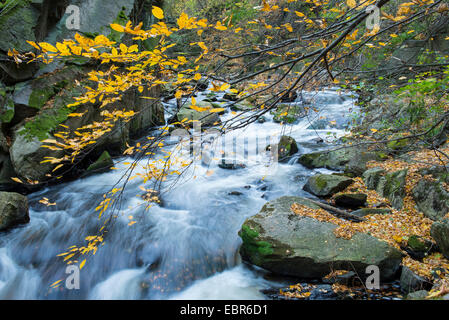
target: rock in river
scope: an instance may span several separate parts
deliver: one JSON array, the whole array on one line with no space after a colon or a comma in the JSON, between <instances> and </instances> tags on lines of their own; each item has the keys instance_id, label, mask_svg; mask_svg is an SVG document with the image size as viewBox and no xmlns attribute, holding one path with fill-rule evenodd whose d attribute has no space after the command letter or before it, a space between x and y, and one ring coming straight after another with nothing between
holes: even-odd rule
<instances>
[{"instance_id":1,"label":"rock in river","mask_svg":"<svg viewBox=\"0 0 449 320\"><path fill-rule=\"evenodd\" d=\"M0 231L4 231L21 223L26 223L29 221L28 204L27 197L17 193L11 192L0 192Z\"/></svg>"},{"instance_id":2,"label":"rock in river","mask_svg":"<svg viewBox=\"0 0 449 320\"><path fill-rule=\"evenodd\" d=\"M286 196L266 203L259 213L245 221L239 234L243 240L240 252L243 260L278 274L303 278L320 279L334 270L347 270L356 272L361 277L365 276L366 266L375 265L379 267L381 279L385 280L393 278L399 269L402 258L401 252L382 241L365 233L357 233L350 239L337 238L333 232L337 225L294 214L290 209L292 204L299 203L311 208L319 208L305 198Z\"/></svg>"}]
</instances>

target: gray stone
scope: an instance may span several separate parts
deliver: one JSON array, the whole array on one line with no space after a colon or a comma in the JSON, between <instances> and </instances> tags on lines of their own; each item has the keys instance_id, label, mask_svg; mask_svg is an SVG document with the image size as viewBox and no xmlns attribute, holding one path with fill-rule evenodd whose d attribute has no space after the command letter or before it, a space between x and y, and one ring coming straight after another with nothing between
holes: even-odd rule
<instances>
[{"instance_id":1,"label":"gray stone","mask_svg":"<svg viewBox=\"0 0 449 320\"><path fill-rule=\"evenodd\" d=\"M308 179L307 183L303 187L304 190L317 196L324 197L328 197L345 189L354 182L352 179L347 177L335 175L325 174L316 174Z\"/></svg>"},{"instance_id":2,"label":"gray stone","mask_svg":"<svg viewBox=\"0 0 449 320\"><path fill-rule=\"evenodd\" d=\"M435 241L441 252L445 257L449 259L449 219L445 218L440 220L433 223L431 229L431 235L432 237Z\"/></svg>"},{"instance_id":3,"label":"gray stone","mask_svg":"<svg viewBox=\"0 0 449 320\"><path fill-rule=\"evenodd\" d=\"M426 179L421 179L415 187L413 188L412 193L413 198L419 210L427 217L433 220L437 220L443 217L449 210L449 193L445 189L439 182Z\"/></svg>"},{"instance_id":4,"label":"gray stone","mask_svg":"<svg viewBox=\"0 0 449 320\"><path fill-rule=\"evenodd\" d=\"M318 207L305 198L287 196L268 202L257 215L249 218L245 221L239 234L243 241L240 251L243 260L278 274L303 278L313 278L320 279L334 270L351 270L364 277L367 265L377 265L380 269L382 280L392 279L398 270L403 256L400 251L390 246L385 242L363 233L357 233L350 239L337 238L333 232L337 226L333 224L319 221L311 218L294 214L291 210L292 204L297 203L316 209Z\"/></svg>"},{"instance_id":5,"label":"gray stone","mask_svg":"<svg viewBox=\"0 0 449 320\"><path fill-rule=\"evenodd\" d=\"M403 266L402 269L400 280L401 290L406 293L408 293L416 291L421 290L428 286L429 284L425 279L417 275L407 267Z\"/></svg>"},{"instance_id":6,"label":"gray stone","mask_svg":"<svg viewBox=\"0 0 449 320\"><path fill-rule=\"evenodd\" d=\"M375 190L379 184L379 182L382 177L386 172L384 169L380 168L373 168L368 170L367 170L363 173L362 177L365 184L368 189Z\"/></svg>"},{"instance_id":7,"label":"gray stone","mask_svg":"<svg viewBox=\"0 0 449 320\"><path fill-rule=\"evenodd\" d=\"M403 204L403 199L406 195L405 188L407 173L407 169L405 169L389 173L385 173L384 169L376 168L368 170L363 173L363 179L368 189L376 190L381 196L389 199L393 207L398 210L402 208Z\"/></svg>"},{"instance_id":8,"label":"gray stone","mask_svg":"<svg viewBox=\"0 0 449 320\"><path fill-rule=\"evenodd\" d=\"M384 159L382 154L378 152L364 150L359 148L351 147L341 147L343 148L332 150L320 151L302 155L299 159L298 162L308 168L324 168L352 173L358 176L362 174L366 169L366 162L373 160L379 161Z\"/></svg>"},{"instance_id":9,"label":"gray stone","mask_svg":"<svg viewBox=\"0 0 449 320\"><path fill-rule=\"evenodd\" d=\"M28 203L27 197L17 193L11 192L0 192L0 231L4 231L9 229L19 224L25 223L29 222Z\"/></svg>"}]
</instances>

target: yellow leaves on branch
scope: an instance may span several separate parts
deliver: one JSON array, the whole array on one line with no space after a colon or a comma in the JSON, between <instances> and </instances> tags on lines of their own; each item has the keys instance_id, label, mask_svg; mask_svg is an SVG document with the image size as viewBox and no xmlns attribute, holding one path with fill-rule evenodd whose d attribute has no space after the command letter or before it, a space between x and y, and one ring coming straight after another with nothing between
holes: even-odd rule
<instances>
[{"instance_id":1,"label":"yellow leaves on branch","mask_svg":"<svg viewBox=\"0 0 449 320\"><path fill-rule=\"evenodd\" d=\"M160 20L164 19L164 13L162 9L156 6L153 6L152 11L152 13L156 18Z\"/></svg>"}]
</instances>

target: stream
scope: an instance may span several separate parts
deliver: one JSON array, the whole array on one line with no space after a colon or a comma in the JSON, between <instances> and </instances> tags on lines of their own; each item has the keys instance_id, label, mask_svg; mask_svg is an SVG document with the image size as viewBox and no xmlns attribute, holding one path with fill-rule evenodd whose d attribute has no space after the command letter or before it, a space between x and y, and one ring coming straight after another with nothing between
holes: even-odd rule
<instances>
[{"instance_id":1,"label":"stream","mask_svg":"<svg viewBox=\"0 0 449 320\"><path fill-rule=\"evenodd\" d=\"M121 205L121 210L109 228L104 243L93 256L88 256L86 264L80 273L80 289L70 290L62 286L54 290L49 286L57 280L66 278L66 265L58 255L73 245L83 245L85 237L96 233L101 222L94 210L103 197L121 177L127 168L124 163L133 161L131 157L114 158L117 169L51 187L29 195L31 222L0 235L0 299L267 299L261 290L284 287L285 282L268 277L265 271L242 263L238 251L241 242L238 233L245 219L257 213L266 202L285 195L312 196L301 190L307 178L317 171L324 172L328 170L309 170L297 163L298 155L327 147L318 137L331 140L343 135L355 114L354 97L333 88L318 92L303 93L302 97L315 109L306 117L291 125L280 126L268 115L264 123L255 122L245 128L230 132L225 137L237 143L233 145L237 161L246 167L235 170L219 168L217 160L205 165L204 161L194 161L173 187L174 176L162 184L161 204L144 211L139 179L134 179L127 184ZM286 163L277 163L267 171L266 155L259 153L251 142L258 138L266 147L265 138L279 139L279 135L289 135L298 142L299 152ZM217 138L209 149L219 151L223 138ZM177 138L173 137L171 142L164 147L164 151L172 151ZM49 206L38 203L44 196L57 205ZM189 159L189 152L181 149L180 158ZM221 116L223 120L236 116L229 111ZM165 104L168 109L176 107L172 99ZM205 99L205 93L199 93L197 100ZM137 222L129 227L130 217Z\"/></svg>"}]
</instances>

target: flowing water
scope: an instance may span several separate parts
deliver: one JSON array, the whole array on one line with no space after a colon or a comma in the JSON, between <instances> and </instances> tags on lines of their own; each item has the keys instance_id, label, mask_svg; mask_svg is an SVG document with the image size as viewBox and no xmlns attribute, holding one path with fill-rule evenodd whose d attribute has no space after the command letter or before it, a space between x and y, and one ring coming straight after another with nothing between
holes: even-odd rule
<instances>
[{"instance_id":1,"label":"flowing water","mask_svg":"<svg viewBox=\"0 0 449 320\"><path fill-rule=\"evenodd\" d=\"M307 178L314 173L296 162L298 155L325 147L325 143L319 143L317 137L332 138L340 136L353 118L354 100L350 95L333 90L304 94L302 101L306 101L316 110L296 123L282 127L268 116L265 123L253 123L246 128L227 134L238 147L244 149L243 155L235 158L246 166L237 170L219 168L215 160L206 165L200 161L189 167L184 175L174 187L171 179L163 184L162 205L154 205L148 212L143 209L138 178L129 182L124 192L121 210L109 228L104 243L93 256L89 256L80 274L80 289L70 290L63 285L56 289L49 288L56 280L67 278L66 266L58 255L73 245L82 245L85 237L96 233L101 223L94 209L128 167L122 163L133 159L127 158L116 159L116 170L48 188L30 195L30 223L0 235L0 299L265 299L261 290L282 285L267 278L263 270L242 264L238 252L241 241L237 233L245 219L257 213L267 201L286 195L310 196L301 190ZM267 169L266 154L254 152L253 139L269 136L277 138L282 134L292 136L298 143L300 151L287 163L280 163ZM57 205L49 206L38 203L44 196ZM217 139L211 148L220 148L222 140ZM229 111L221 119L229 119L235 116ZM175 101L169 101L166 106L173 109ZM188 158L190 153L180 152L181 157ZM136 223L129 227L130 215ZM201 100L205 96L199 95L197 99ZM175 147L166 146L165 151Z\"/></svg>"}]
</instances>

